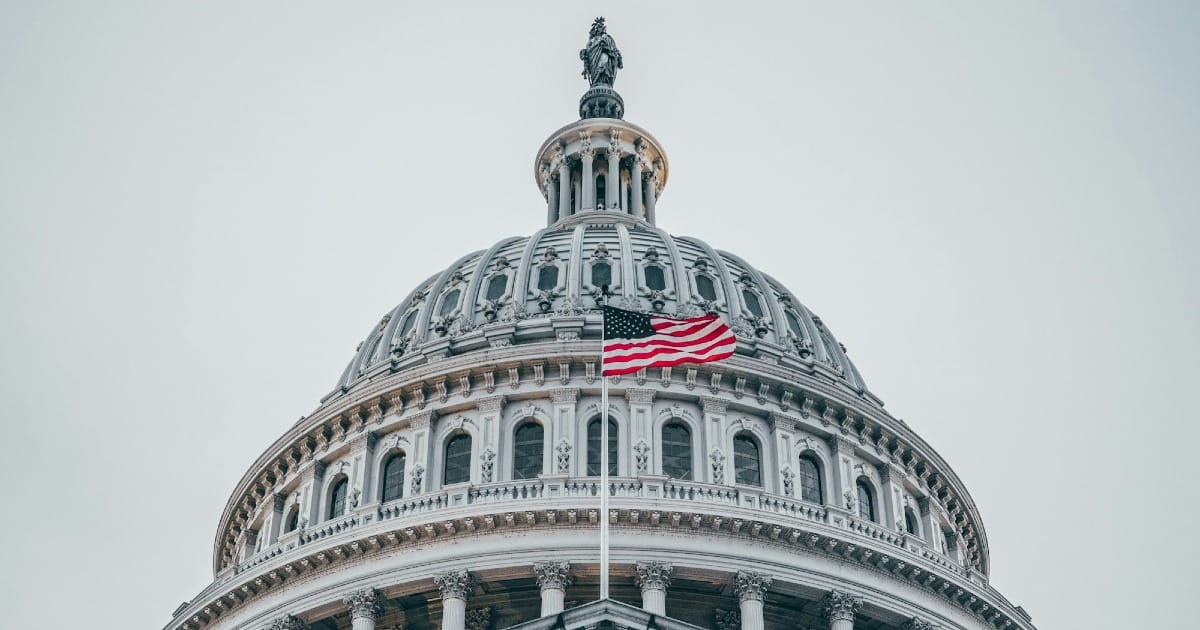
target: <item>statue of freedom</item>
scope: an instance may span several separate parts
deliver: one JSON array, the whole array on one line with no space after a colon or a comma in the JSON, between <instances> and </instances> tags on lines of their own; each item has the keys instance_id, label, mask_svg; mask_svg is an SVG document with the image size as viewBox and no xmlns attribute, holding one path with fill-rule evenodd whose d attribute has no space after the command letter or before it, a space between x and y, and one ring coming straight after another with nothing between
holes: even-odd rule
<instances>
[{"instance_id":1,"label":"statue of freedom","mask_svg":"<svg viewBox=\"0 0 1200 630\"><path fill-rule=\"evenodd\" d=\"M590 36L586 47L580 51L579 55L584 64L582 76L588 80L591 86L602 85L612 86L618 69L624 68L621 54L613 39L606 31L605 21L603 17L598 17L594 21L590 31Z\"/></svg>"}]
</instances>

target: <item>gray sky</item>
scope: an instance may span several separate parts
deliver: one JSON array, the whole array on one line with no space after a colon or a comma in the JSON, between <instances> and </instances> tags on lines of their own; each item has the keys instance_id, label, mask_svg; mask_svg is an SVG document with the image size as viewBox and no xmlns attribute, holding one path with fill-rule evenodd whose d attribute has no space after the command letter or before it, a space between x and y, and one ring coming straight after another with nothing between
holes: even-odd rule
<instances>
[{"instance_id":1,"label":"gray sky","mask_svg":"<svg viewBox=\"0 0 1200 630\"><path fill-rule=\"evenodd\" d=\"M260 451L331 389L359 340L415 284L462 254L538 228L546 215L532 176L533 153L549 132L573 120L584 85L577 56L598 5L556 2L522 7L280 2L10 2L0 3L0 367L7 489L0 529L7 547L0 588L6 628L44 626L47 613L101 628L155 628L210 581L213 529L233 486ZM1200 3L856 3L852 6L734 3L700 7L602 2L627 66L617 80L630 120L651 130L667 147L673 175L658 208L660 226L734 252L791 287L843 340L872 389L952 463L982 511L991 545L994 586L1031 612L1040 628L1183 627L1195 623L1197 493L1189 460L1200 437L1190 393L1200 372L1200 256L1196 250L1200 228Z\"/></svg>"}]
</instances>

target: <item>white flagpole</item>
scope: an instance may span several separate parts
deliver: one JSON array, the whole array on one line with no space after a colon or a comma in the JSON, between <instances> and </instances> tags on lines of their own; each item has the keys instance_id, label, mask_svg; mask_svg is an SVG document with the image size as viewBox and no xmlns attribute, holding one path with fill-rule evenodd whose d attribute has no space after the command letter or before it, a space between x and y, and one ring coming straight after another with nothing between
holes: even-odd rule
<instances>
[{"instance_id":1,"label":"white flagpole","mask_svg":"<svg viewBox=\"0 0 1200 630\"><path fill-rule=\"evenodd\" d=\"M609 408L608 397L608 379L604 374L603 347L605 338L604 333L604 319L602 315L602 335L601 372L602 388L601 407L602 411L601 420L600 460L601 474L600 494L601 498L600 519L600 600L609 598L609 520L608 516L609 490L608 435L609 430L608 421Z\"/></svg>"}]
</instances>

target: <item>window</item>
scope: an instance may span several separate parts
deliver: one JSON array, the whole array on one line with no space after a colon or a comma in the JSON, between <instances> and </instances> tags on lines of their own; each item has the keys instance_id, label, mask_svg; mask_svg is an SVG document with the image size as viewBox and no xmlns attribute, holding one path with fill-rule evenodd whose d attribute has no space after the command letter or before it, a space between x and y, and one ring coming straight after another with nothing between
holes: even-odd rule
<instances>
[{"instance_id":1,"label":"window","mask_svg":"<svg viewBox=\"0 0 1200 630\"><path fill-rule=\"evenodd\" d=\"M555 289L558 284L558 267L555 265L544 265L539 269L538 280L538 289L542 291L549 291Z\"/></svg>"},{"instance_id":2,"label":"window","mask_svg":"<svg viewBox=\"0 0 1200 630\"><path fill-rule=\"evenodd\" d=\"M820 504L823 503L823 494L818 464L811 456L805 455L800 457L799 462L799 470L798 475L800 483L801 495L801 499L807 501Z\"/></svg>"},{"instance_id":3,"label":"window","mask_svg":"<svg viewBox=\"0 0 1200 630\"><path fill-rule=\"evenodd\" d=\"M284 534L293 531L298 527L299 511L298 506L293 506L288 516L285 521Z\"/></svg>"},{"instance_id":4,"label":"window","mask_svg":"<svg viewBox=\"0 0 1200 630\"><path fill-rule=\"evenodd\" d=\"M755 318L762 318L764 314L761 303L756 293L748 289L743 289L742 293L746 308L752 313Z\"/></svg>"},{"instance_id":5,"label":"window","mask_svg":"<svg viewBox=\"0 0 1200 630\"><path fill-rule=\"evenodd\" d=\"M644 269L645 282L648 289L658 291L662 291L666 289L664 273L662 267L655 265L647 265Z\"/></svg>"},{"instance_id":6,"label":"window","mask_svg":"<svg viewBox=\"0 0 1200 630\"><path fill-rule=\"evenodd\" d=\"M915 514L911 508L905 508L904 514L905 518L905 527L908 534L915 536L920 536L920 531L919 524Z\"/></svg>"},{"instance_id":7,"label":"window","mask_svg":"<svg viewBox=\"0 0 1200 630\"><path fill-rule=\"evenodd\" d=\"M507 288L508 276L504 274L499 274L492 277L489 281L486 292L485 299L493 302L503 297Z\"/></svg>"},{"instance_id":8,"label":"window","mask_svg":"<svg viewBox=\"0 0 1200 630\"><path fill-rule=\"evenodd\" d=\"M455 310L457 308L460 294L459 290L455 289L445 295L440 307L439 314L443 317L449 317Z\"/></svg>"},{"instance_id":9,"label":"window","mask_svg":"<svg viewBox=\"0 0 1200 630\"><path fill-rule=\"evenodd\" d=\"M873 494L869 485L866 481L860 478L857 482L858 511L861 518L875 522L875 513L873 499Z\"/></svg>"},{"instance_id":10,"label":"window","mask_svg":"<svg viewBox=\"0 0 1200 630\"><path fill-rule=\"evenodd\" d=\"M717 295L713 281L708 275L696 274L695 279L698 293L705 301L713 302L717 300Z\"/></svg>"},{"instance_id":11,"label":"window","mask_svg":"<svg viewBox=\"0 0 1200 630\"><path fill-rule=\"evenodd\" d=\"M601 453L600 449L601 439L601 429L600 418L589 422L587 435L588 439L587 456L587 476L599 476L601 471ZM608 475L618 475L618 453L619 449L618 428L616 421L610 419L608 433Z\"/></svg>"},{"instance_id":12,"label":"window","mask_svg":"<svg viewBox=\"0 0 1200 630\"><path fill-rule=\"evenodd\" d=\"M735 478L736 483L746 485L761 486L762 482L760 456L759 447L754 439L744 434L740 434L734 437L734 456Z\"/></svg>"},{"instance_id":13,"label":"window","mask_svg":"<svg viewBox=\"0 0 1200 630\"><path fill-rule=\"evenodd\" d=\"M535 422L527 422L516 429L514 440L513 479L532 479L543 472L543 443L544 431L542 426Z\"/></svg>"},{"instance_id":14,"label":"window","mask_svg":"<svg viewBox=\"0 0 1200 630\"><path fill-rule=\"evenodd\" d=\"M402 452L391 455L386 461L383 470L383 484L382 501L386 502L401 498L403 494L403 488L406 465L406 455Z\"/></svg>"},{"instance_id":15,"label":"window","mask_svg":"<svg viewBox=\"0 0 1200 630\"><path fill-rule=\"evenodd\" d=\"M672 478L684 480L690 480L692 476L692 466L691 435L689 430L684 424L677 422L672 422L663 426L662 433L662 459L663 473Z\"/></svg>"},{"instance_id":16,"label":"window","mask_svg":"<svg viewBox=\"0 0 1200 630\"><path fill-rule=\"evenodd\" d=\"M346 505L346 498L348 486L348 479L342 478L335 483L332 491L329 506L328 518L332 519L342 515L345 511Z\"/></svg>"},{"instance_id":17,"label":"window","mask_svg":"<svg viewBox=\"0 0 1200 630\"><path fill-rule=\"evenodd\" d=\"M795 313L789 310L784 312L790 332L798 339L806 338L803 332L803 327Z\"/></svg>"},{"instance_id":18,"label":"window","mask_svg":"<svg viewBox=\"0 0 1200 630\"><path fill-rule=\"evenodd\" d=\"M596 179L596 199L597 201L596 206L598 209L602 209L606 207L606 179L604 175L598 175Z\"/></svg>"},{"instance_id":19,"label":"window","mask_svg":"<svg viewBox=\"0 0 1200 630\"><path fill-rule=\"evenodd\" d=\"M471 435L461 434L450 439L445 448L445 455L443 481L444 485L466 482L470 480L471 446L472 448Z\"/></svg>"},{"instance_id":20,"label":"window","mask_svg":"<svg viewBox=\"0 0 1200 630\"><path fill-rule=\"evenodd\" d=\"M608 263L602 262L596 262L591 267L591 285L597 287L603 287L611 285L611 267Z\"/></svg>"},{"instance_id":21,"label":"window","mask_svg":"<svg viewBox=\"0 0 1200 630\"><path fill-rule=\"evenodd\" d=\"M415 323L417 311L416 310L412 310L404 316L400 331L400 336L403 337L411 331Z\"/></svg>"}]
</instances>

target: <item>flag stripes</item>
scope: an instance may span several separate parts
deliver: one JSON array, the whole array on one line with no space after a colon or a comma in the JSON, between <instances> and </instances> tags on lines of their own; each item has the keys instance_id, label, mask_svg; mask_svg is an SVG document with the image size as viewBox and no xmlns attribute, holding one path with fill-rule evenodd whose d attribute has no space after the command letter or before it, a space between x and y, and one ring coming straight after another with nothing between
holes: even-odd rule
<instances>
[{"instance_id":1,"label":"flag stripes","mask_svg":"<svg viewBox=\"0 0 1200 630\"><path fill-rule=\"evenodd\" d=\"M602 374L607 376L631 373L648 367L670 367L684 363L702 363L729 358L735 352L736 340L732 330L715 315L684 319L677 319L605 307L605 341L603 347Z\"/></svg>"}]
</instances>

